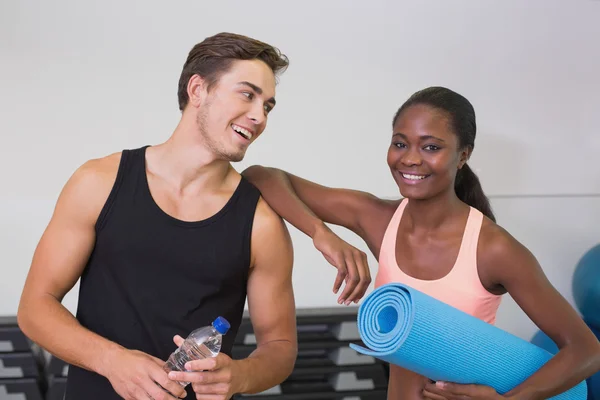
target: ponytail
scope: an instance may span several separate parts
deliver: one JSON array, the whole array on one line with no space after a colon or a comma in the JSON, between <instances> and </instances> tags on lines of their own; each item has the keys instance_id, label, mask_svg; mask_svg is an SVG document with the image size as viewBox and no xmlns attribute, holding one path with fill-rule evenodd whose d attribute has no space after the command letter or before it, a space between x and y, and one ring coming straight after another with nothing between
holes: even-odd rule
<instances>
[{"instance_id":1,"label":"ponytail","mask_svg":"<svg viewBox=\"0 0 600 400\"><path fill-rule=\"evenodd\" d=\"M471 169L468 164L464 164L462 168L458 170L455 181L455 192L460 200L478 210L493 221L496 222L496 220L487 197L484 193L478 177Z\"/></svg>"}]
</instances>

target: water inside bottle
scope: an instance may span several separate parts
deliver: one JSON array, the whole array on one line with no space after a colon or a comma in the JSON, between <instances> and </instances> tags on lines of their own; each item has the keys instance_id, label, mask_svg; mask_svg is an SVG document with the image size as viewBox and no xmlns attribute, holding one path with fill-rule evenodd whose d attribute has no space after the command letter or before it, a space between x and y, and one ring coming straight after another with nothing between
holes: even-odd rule
<instances>
[{"instance_id":1,"label":"water inside bottle","mask_svg":"<svg viewBox=\"0 0 600 400\"><path fill-rule=\"evenodd\" d=\"M192 341L186 340L168 359L164 367L165 371L168 372L175 370L182 371L186 371L185 364L190 361L207 358L214 357L219 353L219 349L215 345L214 340L209 340L206 342L199 344L195 343ZM187 386L190 382L177 382L183 387Z\"/></svg>"}]
</instances>

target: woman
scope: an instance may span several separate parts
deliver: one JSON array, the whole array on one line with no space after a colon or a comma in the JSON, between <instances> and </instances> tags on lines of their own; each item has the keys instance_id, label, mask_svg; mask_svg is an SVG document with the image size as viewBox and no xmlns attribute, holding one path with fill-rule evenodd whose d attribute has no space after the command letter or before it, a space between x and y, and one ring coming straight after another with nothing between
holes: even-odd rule
<instances>
[{"instance_id":1,"label":"woman","mask_svg":"<svg viewBox=\"0 0 600 400\"><path fill-rule=\"evenodd\" d=\"M260 189L264 198L277 213L313 239L314 244L339 271L334 288L336 293L345 278L347 285L338 302L348 304L359 301L371 281L365 255L336 236L324 223L331 223L348 228L361 237L379 262L375 286L390 282L402 282L493 325L502 294L508 292L536 325L555 341L561 351L522 384L502 396L489 387L436 382L391 364L388 399L545 399L565 391L600 370L600 344L576 312L547 280L534 256L520 243L497 224L488 201L476 176L466 163L474 147L476 124L474 108L466 98L446 88L432 87L415 93L400 107L393 120L393 133L386 161L404 199L395 201L383 200L364 192L324 187L276 169L252 166L243 174Z\"/></svg>"}]
</instances>

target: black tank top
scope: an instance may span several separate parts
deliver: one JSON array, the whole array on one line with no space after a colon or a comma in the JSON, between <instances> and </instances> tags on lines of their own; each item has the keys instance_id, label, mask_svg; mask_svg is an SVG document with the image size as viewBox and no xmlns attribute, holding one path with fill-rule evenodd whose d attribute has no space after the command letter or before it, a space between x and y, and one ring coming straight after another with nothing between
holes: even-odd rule
<instances>
[{"instance_id":1,"label":"black tank top","mask_svg":"<svg viewBox=\"0 0 600 400\"><path fill-rule=\"evenodd\" d=\"M165 361L176 347L171 338L177 334L185 338L194 329L208 325L218 316L224 316L232 327L223 339L222 352L229 355L242 318L246 297L246 286L250 263L250 240L255 210L260 194L256 187L242 177L236 190L223 208L211 217L197 222L181 221L165 213L154 201L149 190L145 165L145 147L123 151L115 183L97 221L95 246L81 278L76 318L86 328L129 349L136 349ZM65 400L121 399L105 377L84 369L70 365ZM189 384L188 393L193 394Z\"/></svg>"}]
</instances>

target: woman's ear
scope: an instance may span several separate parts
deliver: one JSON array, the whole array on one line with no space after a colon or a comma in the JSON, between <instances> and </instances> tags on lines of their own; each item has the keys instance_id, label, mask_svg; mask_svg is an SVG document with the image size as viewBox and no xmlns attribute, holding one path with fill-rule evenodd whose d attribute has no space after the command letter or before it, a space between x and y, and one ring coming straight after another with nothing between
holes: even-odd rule
<instances>
[{"instance_id":1,"label":"woman's ear","mask_svg":"<svg viewBox=\"0 0 600 400\"><path fill-rule=\"evenodd\" d=\"M471 146L466 146L460 151L459 158L458 169L460 169L466 164L469 159L471 155L473 150Z\"/></svg>"}]
</instances>

